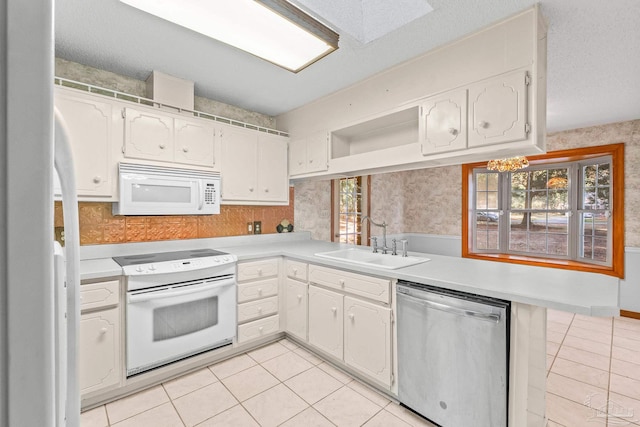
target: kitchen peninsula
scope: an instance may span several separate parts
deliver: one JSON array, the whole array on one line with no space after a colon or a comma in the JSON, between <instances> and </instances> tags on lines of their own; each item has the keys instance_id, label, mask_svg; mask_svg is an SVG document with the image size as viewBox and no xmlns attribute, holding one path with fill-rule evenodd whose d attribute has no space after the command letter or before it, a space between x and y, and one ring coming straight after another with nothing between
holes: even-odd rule
<instances>
[{"instance_id":1,"label":"kitchen peninsula","mask_svg":"<svg viewBox=\"0 0 640 427\"><path fill-rule=\"evenodd\" d=\"M279 328L270 333L187 359L142 375L125 379L123 371L118 387L88 395L83 401L84 407L88 408L222 359L281 338L283 334L299 344L393 397L397 398L395 339L396 335L395 322L390 326L391 342L389 357L392 362L388 385L363 370L347 364L292 332L287 321L288 308L285 304L288 294L287 280L293 277L310 288L314 281L304 269L303 278L296 277L304 266L342 271L347 278L353 275L358 279L387 280L391 283L388 299L380 299L376 306L384 307L395 315L395 284L397 280L404 280L511 301L510 343L509 426L544 425L545 353L546 309L550 308L597 316L618 315L618 278L597 274L465 259L434 254L409 254L429 257L429 261L408 267L392 270L352 264L319 257L314 254L346 247L340 244L314 240L305 231L287 234L109 245L83 246L82 251L81 276L84 284L117 279L124 285L121 269L110 257L140 254L145 252L213 248L235 255L238 259L238 268L263 260L276 260L286 266L278 271ZM362 296L363 287L345 295Z\"/></svg>"}]
</instances>

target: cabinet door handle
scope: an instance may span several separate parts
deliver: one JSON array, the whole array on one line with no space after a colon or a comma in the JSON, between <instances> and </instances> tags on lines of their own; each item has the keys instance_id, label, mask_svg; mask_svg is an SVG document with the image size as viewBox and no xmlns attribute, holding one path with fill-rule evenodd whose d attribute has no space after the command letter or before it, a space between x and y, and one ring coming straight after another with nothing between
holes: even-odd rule
<instances>
[{"instance_id":1,"label":"cabinet door handle","mask_svg":"<svg viewBox=\"0 0 640 427\"><path fill-rule=\"evenodd\" d=\"M339 282L339 283L343 288L345 285L345 281L344 279L340 279Z\"/></svg>"},{"instance_id":2,"label":"cabinet door handle","mask_svg":"<svg viewBox=\"0 0 640 427\"><path fill-rule=\"evenodd\" d=\"M301 165L304 163L302 161L298 161L298 165L302 166Z\"/></svg>"},{"instance_id":3,"label":"cabinet door handle","mask_svg":"<svg viewBox=\"0 0 640 427\"><path fill-rule=\"evenodd\" d=\"M258 328L258 329L261 335L263 331L263 327L262 326Z\"/></svg>"},{"instance_id":4,"label":"cabinet door handle","mask_svg":"<svg viewBox=\"0 0 640 427\"><path fill-rule=\"evenodd\" d=\"M259 307L258 306L257 311L259 314L262 313L262 309L263 308Z\"/></svg>"},{"instance_id":5,"label":"cabinet door handle","mask_svg":"<svg viewBox=\"0 0 640 427\"><path fill-rule=\"evenodd\" d=\"M302 295L300 294L298 294L297 297L300 302L302 298Z\"/></svg>"},{"instance_id":6,"label":"cabinet door handle","mask_svg":"<svg viewBox=\"0 0 640 427\"><path fill-rule=\"evenodd\" d=\"M262 276L263 272L261 268L260 267L257 271L258 275L261 276Z\"/></svg>"},{"instance_id":7,"label":"cabinet door handle","mask_svg":"<svg viewBox=\"0 0 640 427\"><path fill-rule=\"evenodd\" d=\"M253 187L249 187L249 191L252 192L254 191L254 188Z\"/></svg>"},{"instance_id":8,"label":"cabinet door handle","mask_svg":"<svg viewBox=\"0 0 640 427\"><path fill-rule=\"evenodd\" d=\"M487 128L489 125L489 123L485 121L482 121L478 122L478 127L483 128Z\"/></svg>"},{"instance_id":9,"label":"cabinet door handle","mask_svg":"<svg viewBox=\"0 0 640 427\"><path fill-rule=\"evenodd\" d=\"M105 335L107 332L108 331L106 327L104 327L100 329L100 335Z\"/></svg>"},{"instance_id":10,"label":"cabinet door handle","mask_svg":"<svg viewBox=\"0 0 640 427\"><path fill-rule=\"evenodd\" d=\"M454 128L449 128L448 132L452 135L454 135L454 136L458 134L458 130Z\"/></svg>"},{"instance_id":11,"label":"cabinet door handle","mask_svg":"<svg viewBox=\"0 0 640 427\"><path fill-rule=\"evenodd\" d=\"M96 176L93 178L93 182L96 184L100 183L102 180L100 176Z\"/></svg>"},{"instance_id":12,"label":"cabinet door handle","mask_svg":"<svg viewBox=\"0 0 640 427\"><path fill-rule=\"evenodd\" d=\"M331 310L333 314L336 314L337 312L337 307L332 307Z\"/></svg>"},{"instance_id":13,"label":"cabinet door handle","mask_svg":"<svg viewBox=\"0 0 640 427\"><path fill-rule=\"evenodd\" d=\"M352 313L351 313L348 315L349 319L353 321L355 319L355 315Z\"/></svg>"},{"instance_id":14,"label":"cabinet door handle","mask_svg":"<svg viewBox=\"0 0 640 427\"><path fill-rule=\"evenodd\" d=\"M310 159L309 162L311 165L313 163L313 159Z\"/></svg>"},{"instance_id":15,"label":"cabinet door handle","mask_svg":"<svg viewBox=\"0 0 640 427\"><path fill-rule=\"evenodd\" d=\"M166 147L166 145L164 144L159 144L159 148L161 149L165 149Z\"/></svg>"},{"instance_id":16,"label":"cabinet door handle","mask_svg":"<svg viewBox=\"0 0 640 427\"><path fill-rule=\"evenodd\" d=\"M257 291L258 295L262 295L262 289L260 288L259 287Z\"/></svg>"},{"instance_id":17,"label":"cabinet door handle","mask_svg":"<svg viewBox=\"0 0 640 427\"><path fill-rule=\"evenodd\" d=\"M183 149L182 149L184 153L186 153L190 150L189 149L188 147L183 147Z\"/></svg>"},{"instance_id":18,"label":"cabinet door handle","mask_svg":"<svg viewBox=\"0 0 640 427\"><path fill-rule=\"evenodd\" d=\"M296 269L298 268L294 268L293 270L293 274L294 276L297 275L298 270Z\"/></svg>"}]
</instances>

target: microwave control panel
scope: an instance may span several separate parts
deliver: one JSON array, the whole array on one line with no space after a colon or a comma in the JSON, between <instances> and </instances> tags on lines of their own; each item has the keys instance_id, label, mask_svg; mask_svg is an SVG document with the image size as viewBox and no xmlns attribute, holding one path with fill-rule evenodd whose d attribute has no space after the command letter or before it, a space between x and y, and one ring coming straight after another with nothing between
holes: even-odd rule
<instances>
[{"instance_id":1,"label":"microwave control panel","mask_svg":"<svg viewBox=\"0 0 640 427\"><path fill-rule=\"evenodd\" d=\"M213 205L217 202L216 187L217 186L213 183L206 183L205 192L205 204L209 205Z\"/></svg>"}]
</instances>

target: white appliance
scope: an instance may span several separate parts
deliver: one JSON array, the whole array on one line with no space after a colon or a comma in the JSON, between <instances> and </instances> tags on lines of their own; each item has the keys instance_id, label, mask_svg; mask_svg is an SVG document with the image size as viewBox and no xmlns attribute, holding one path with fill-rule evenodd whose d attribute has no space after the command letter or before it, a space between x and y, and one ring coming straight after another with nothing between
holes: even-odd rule
<instances>
[{"instance_id":1,"label":"white appliance","mask_svg":"<svg viewBox=\"0 0 640 427\"><path fill-rule=\"evenodd\" d=\"M112 210L115 215L185 215L220 214L220 176L218 172L199 171L177 168L172 168L135 164L119 163L119 202L113 204Z\"/></svg>"},{"instance_id":2,"label":"white appliance","mask_svg":"<svg viewBox=\"0 0 640 427\"><path fill-rule=\"evenodd\" d=\"M114 257L114 261L121 265L127 280L126 329L126 351L127 377L206 351L232 343L236 330L236 287L235 266L237 258L233 255L209 249Z\"/></svg>"},{"instance_id":3,"label":"white appliance","mask_svg":"<svg viewBox=\"0 0 640 427\"><path fill-rule=\"evenodd\" d=\"M80 315L79 292L80 279L79 272L79 229L78 208L72 152L63 118L55 109L54 166L58 179L64 214L65 244L64 252L59 245L55 246L54 259L54 315L54 340L55 414L55 426L76 427L80 425L80 404L79 381L77 371L78 358L77 353Z\"/></svg>"}]
</instances>

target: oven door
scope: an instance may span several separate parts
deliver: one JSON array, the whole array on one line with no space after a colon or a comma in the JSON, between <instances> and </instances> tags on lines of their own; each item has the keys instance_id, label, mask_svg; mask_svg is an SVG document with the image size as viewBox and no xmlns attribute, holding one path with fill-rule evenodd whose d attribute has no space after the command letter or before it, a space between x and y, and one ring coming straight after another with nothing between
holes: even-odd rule
<instances>
[{"instance_id":1,"label":"oven door","mask_svg":"<svg viewBox=\"0 0 640 427\"><path fill-rule=\"evenodd\" d=\"M127 377L191 355L230 343L235 335L236 325L236 293L235 278L226 277L197 280L171 285L162 286L127 292Z\"/></svg>"}]
</instances>

